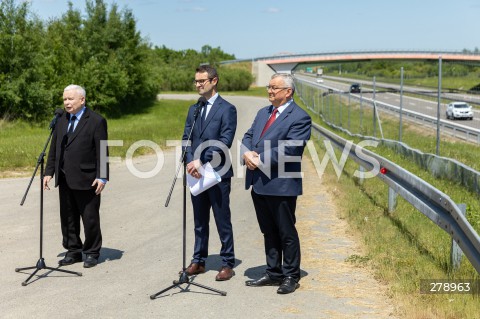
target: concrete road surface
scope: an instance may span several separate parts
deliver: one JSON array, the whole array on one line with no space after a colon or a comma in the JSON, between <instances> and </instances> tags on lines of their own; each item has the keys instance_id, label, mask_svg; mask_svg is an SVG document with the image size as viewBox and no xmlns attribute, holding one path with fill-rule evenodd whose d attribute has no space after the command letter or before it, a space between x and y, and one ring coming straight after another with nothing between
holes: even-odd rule
<instances>
[{"instance_id":1,"label":"concrete road surface","mask_svg":"<svg viewBox=\"0 0 480 319\"><path fill-rule=\"evenodd\" d=\"M37 175L23 207L19 205L30 178L6 179L0 181L0 318L258 318L393 318L394 307L385 295L386 289L374 280L366 269L355 267L344 261L349 255L361 253L355 241L347 235L345 222L337 217L330 193L322 183L309 160L305 157L305 194L298 199L297 222L302 244L302 274L301 287L292 295L278 295L275 287L254 288L245 286L244 281L261 276L265 269L263 241L256 219L249 191L243 190L243 169L234 163L236 176L233 180L231 200L237 264L235 268L236 276L228 282L216 282L214 278L221 264L219 254L220 245L213 218L211 222L210 253L206 266L208 272L192 278L193 282L226 292L226 296L193 285L183 284L182 289L173 288L151 301L150 296L172 285L183 265L183 235L182 218L183 188L181 179L177 179L170 203L165 207L177 164L174 151L160 144L163 151L164 163L159 173L150 178L140 178L134 175L148 175L159 162L156 154L133 159L134 173L124 162L112 164L111 179L102 195L101 220L104 241L99 266L85 270L81 263L61 268L83 273L79 276L43 269L24 286L20 285L33 271L14 272L16 268L35 266L40 256L40 181ZM57 188L44 193L43 254L47 266L56 268L64 253L61 242ZM267 105L268 100L259 98L225 96L238 107L239 123L236 139L241 140L259 107ZM190 198L187 192L186 264L190 263L193 245L193 225ZM197 96L191 95L186 98L197 100ZM232 157L237 157L235 144ZM174 96L164 98L185 98Z\"/></svg>"}]
</instances>

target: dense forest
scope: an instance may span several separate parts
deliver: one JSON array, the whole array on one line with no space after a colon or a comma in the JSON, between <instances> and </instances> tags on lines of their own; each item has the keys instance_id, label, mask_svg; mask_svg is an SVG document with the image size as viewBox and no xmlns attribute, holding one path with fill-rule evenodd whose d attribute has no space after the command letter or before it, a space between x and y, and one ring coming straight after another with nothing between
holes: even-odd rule
<instances>
[{"instance_id":1,"label":"dense forest","mask_svg":"<svg viewBox=\"0 0 480 319\"><path fill-rule=\"evenodd\" d=\"M226 68L219 66L217 62L235 59L234 55L225 53L219 48L213 48L208 45L203 46L200 51L191 49L180 51L171 50L165 47L154 47L143 38L137 29L134 14L128 9L120 10L115 3L108 7L103 0L86 0L84 13L69 1L69 8L62 16L44 22L33 14L27 1L13 0L2 0L0 6L0 119L7 120L20 119L35 121L51 117L54 109L62 105L62 96L63 88L73 83L86 87L88 106L102 113L119 115L150 101L161 91L190 91L194 89L192 82L195 68L203 63L209 63L219 68L221 90L247 90L253 80L251 73L244 69Z\"/></svg>"}]
</instances>

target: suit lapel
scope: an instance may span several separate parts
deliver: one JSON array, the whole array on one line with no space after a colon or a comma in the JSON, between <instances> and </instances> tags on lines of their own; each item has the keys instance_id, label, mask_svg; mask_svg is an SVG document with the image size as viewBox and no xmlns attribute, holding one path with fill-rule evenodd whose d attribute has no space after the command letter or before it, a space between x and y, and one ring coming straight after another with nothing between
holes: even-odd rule
<instances>
[{"instance_id":1,"label":"suit lapel","mask_svg":"<svg viewBox=\"0 0 480 319\"><path fill-rule=\"evenodd\" d=\"M68 119L66 115L64 116L63 116L57 125L56 130L57 128L58 132L57 135L61 137L65 135L67 133L68 123Z\"/></svg>"},{"instance_id":2,"label":"suit lapel","mask_svg":"<svg viewBox=\"0 0 480 319\"><path fill-rule=\"evenodd\" d=\"M273 106L272 106L270 111L266 113L266 118L263 118L263 120L261 120L258 122L263 124L258 131L257 129L256 131L257 143L263 139L265 139L274 132L275 132L276 127L289 116L289 114L293 111L294 107L294 103L292 102L276 119L265 133L263 136L260 136L263 129L269 118L270 117L273 110Z\"/></svg>"},{"instance_id":3,"label":"suit lapel","mask_svg":"<svg viewBox=\"0 0 480 319\"><path fill-rule=\"evenodd\" d=\"M200 134L204 134L203 133L211 120L211 119L215 117L215 115L221 107L221 103L222 101L220 96L218 96L207 115L207 117L204 122L202 127L201 130ZM206 108L205 106L204 112L206 112Z\"/></svg>"},{"instance_id":4,"label":"suit lapel","mask_svg":"<svg viewBox=\"0 0 480 319\"><path fill-rule=\"evenodd\" d=\"M259 117L258 122L256 125L257 126L254 130L254 133L253 140L256 145L260 140L261 138L261 133L273 110L273 106L268 107L270 108L265 108L264 110Z\"/></svg>"}]
</instances>

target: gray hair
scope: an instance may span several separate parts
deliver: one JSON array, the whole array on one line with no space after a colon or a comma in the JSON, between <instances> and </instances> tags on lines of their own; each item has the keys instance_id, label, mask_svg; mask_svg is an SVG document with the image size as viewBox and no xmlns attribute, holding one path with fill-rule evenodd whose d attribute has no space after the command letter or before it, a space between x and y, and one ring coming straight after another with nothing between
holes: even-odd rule
<instances>
[{"instance_id":1,"label":"gray hair","mask_svg":"<svg viewBox=\"0 0 480 319\"><path fill-rule=\"evenodd\" d=\"M65 86L64 92L67 91L72 90L76 90L81 96L86 97L86 92L84 88L78 85L72 84L71 84L66 87Z\"/></svg>"},{"instance_id":2,"label":"gray hair","mask_svg":"<svg viewBox=\"0 0 480 319\"><path fill-rule=\"evenodd\" d=\"M294 79L293 79L292 75L285 73L276 73L272 75L271 79L278 78L278 77L282 78L285 85L287 87L292 89L292 96L295 91Z\"/></svg>"}]
</instances>

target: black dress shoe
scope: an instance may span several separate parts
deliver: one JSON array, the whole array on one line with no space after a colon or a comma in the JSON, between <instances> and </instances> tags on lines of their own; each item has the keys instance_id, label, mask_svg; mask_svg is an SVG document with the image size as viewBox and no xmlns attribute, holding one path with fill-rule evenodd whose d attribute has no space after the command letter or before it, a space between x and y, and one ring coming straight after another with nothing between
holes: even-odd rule
<instances>
[{"instance_id":1,"label":"black dress shoe","mask_svg":"<svg viewBox=\"0 0 480 319\"><path fill-rule=\"evenodd\" d=\"M58 263L60 266L64 266L71 265L75 263L81 262L82 261L82 257L75 257L65 256L64 258L58 261Z\"/></svg>"},{"instance_id":2,"label":"black dress shoe","mask_svg":"<svg viewBox=\"0 0 480 319\"><path fill-rule=\"evenodd\" d=\"M280 285L281 281L282 280L273 279L267 274L264 275L264 276L258 279L254 280L249 280L245 282L246 286L260 287L261 286L276 286Z\"/></svg>"},{"instance_id":3,"label":"black dress shoe","mask_svg":"<svg viewBox=\"0 0 480 319\"><path fill-rule=\"evenodd\" d=\"M88 268L95 267L97 265L98 261L98 259L90 255L87 255L87 257L84 263L84 268Z\"/></svg>"},{"instance_id":4,"label":"black dress shoe","mask_svg":"<svg viewBox=\"0 0 480 319\"><path fill-rule=\"evenodd\" d=\"M280 286L277 291L278 294L287 294L292 293L301 285L292 277L285 277L283 280L282 284Z\"/></svg>"}]
</instances>

